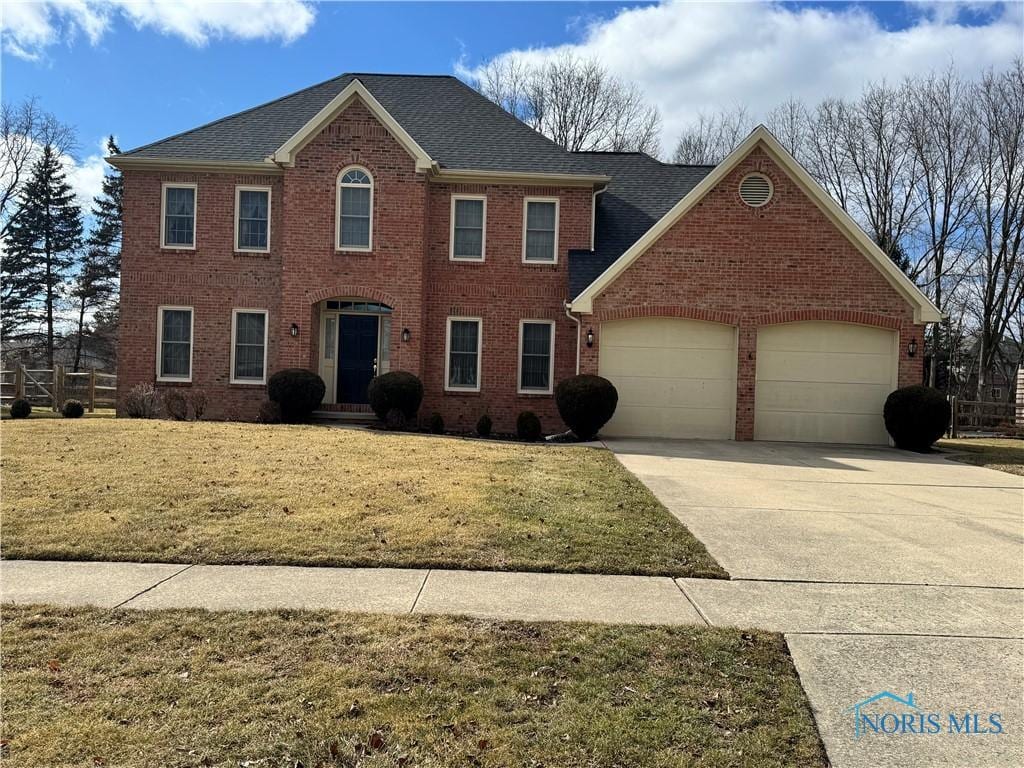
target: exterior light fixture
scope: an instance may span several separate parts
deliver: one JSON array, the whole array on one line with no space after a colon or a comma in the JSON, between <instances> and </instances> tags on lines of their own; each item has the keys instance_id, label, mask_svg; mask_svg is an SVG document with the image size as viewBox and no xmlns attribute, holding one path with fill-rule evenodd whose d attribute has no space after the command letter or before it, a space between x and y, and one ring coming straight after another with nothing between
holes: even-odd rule
<instances>
[{"instance_id":1,"label":"exterior light fixture","mask_svg":"<svg viewBox=\"0 0 1024 768\"><path fill-rule=\"evenodd\" d=\"M912 338L909 343L907 351L909 357L915 357L917 350L917 340Z\"/></svg>"},{"instance_id":2,"label":"exterior light fixture","mask_svg":"<svg viewBox=\"0 0 1024 768\"><path fill-rule=\"evenodd\" d=\"M402 342L406 343L410 341L411 337L411 331L407 328L403 328L401 334L401 338Z\"/></svg>"},{"instance_id":3,"label":"exterior light fixture","mask_svg":"<svg viewBox=\"0 0 1024 768\"><path fill-rule=\"evenodd\" d=\"M290 327L290 335L293 337L297 337L299 334L299 327L297 323L292 323Z\"/></svg>"},{"instance_id":4,"label":"exterior light fixture","mask_svg":"<svg viewBox=\"0 0 1024 768\"><path fill-rule=\"evenodd\" d=\"M588 328L586 335L586 344L588 348L593 346L594 340L594 333L592 328Z\"/></svg>"}]
</instances>

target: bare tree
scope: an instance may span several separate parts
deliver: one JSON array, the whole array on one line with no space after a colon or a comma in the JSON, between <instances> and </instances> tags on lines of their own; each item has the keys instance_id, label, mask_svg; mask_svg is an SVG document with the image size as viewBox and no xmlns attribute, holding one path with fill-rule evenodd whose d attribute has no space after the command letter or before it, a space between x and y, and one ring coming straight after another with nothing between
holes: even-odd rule
<instances>
[{"instance_id":1,"label":"bare tree","mask_svg":"<svg viewBox=\"0 0 1024 768\"><path fill-rule=\"evenodd\" d=\"M0 241L5 238L11 225L21 212L20 194L29 174L29 170L44 146L50 146L59 155L67 154L75 148L75 139L73 129L42 109L36 98L32 97L16 104L4 103L0 109Z\"/></svg>"},{"instance_id":2,"label":"bare tree","mask_svg":"<svg viewBox=\"0 0 1024 768\"><path fill-rule=\"evenodd\" d=\"M798 99L790 98L768 113L765 123L767 127L789 153L803 163L807 156L807 146L810 130L810 119L806 106Z\"/></svg>"},{"instance_id":3,"label":"bare tree","mask_svg":"<svg viewBox=\"0 0 1024 768\"><path fill-rule=\"evenodd\" d=\"M475 85L484 95L512 114L569 151L639 151L654 155L659 152L660 115L656 107L650 105L636 86L613 76L598 61L566 55L536 66L517 56L502 57L485 66Z\"/></svg>"},{"instance_id":4,"label":"bare tree","mask_svg":"<svg viewBox=\"0 0 1024 768\"><path fill-rule=\"evenodd\" d=\"M724 109L716 113L699 113L697 123L682 134L677 144L672 161L679 164L704 165L714 165L720 162L750 133L754 126L753 120L746 106L738 105L728 109Z\"/></svg>"}]
</instances>

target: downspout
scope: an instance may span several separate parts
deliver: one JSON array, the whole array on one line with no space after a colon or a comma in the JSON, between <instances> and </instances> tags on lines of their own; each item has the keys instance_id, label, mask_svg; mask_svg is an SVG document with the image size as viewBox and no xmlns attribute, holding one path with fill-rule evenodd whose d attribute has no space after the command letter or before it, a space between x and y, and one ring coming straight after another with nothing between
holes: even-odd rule
<instances>
[{"instance_id":1,"label":"downspout","mask_svg":"<svg viewBox=\"0 0 1024 768\"><path fill-rule=\"evenodd\" d=\"M576 340L576 355L575 372L578 376L580 372L580 355L581 351L580 346L580 335L581 327L580 320L571 314L571 302L568 300L564 300L563 304L566 316L577 325Z\"/></svg>"}]
</instances>

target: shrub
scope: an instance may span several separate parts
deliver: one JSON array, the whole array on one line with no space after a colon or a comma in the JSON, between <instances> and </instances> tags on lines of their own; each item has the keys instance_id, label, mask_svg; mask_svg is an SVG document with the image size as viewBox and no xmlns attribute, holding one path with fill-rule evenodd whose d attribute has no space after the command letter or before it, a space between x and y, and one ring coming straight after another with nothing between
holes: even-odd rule
<instances>
[{"instance_id":1,"label":"shrub","mask_svg":"<svg viewBox=\"0 0 1024 768\"><path fill-rule=\"evenodd\" d=\"M195 420L201 420L207 406L208 399L205 393L200 390L192 390L189 395L189 401L192 407L193 413Z\"/></svg>"},{"instance_id":2,"label":"shrub","mask_svg":"<svg viewBox=\"0 0 1024 768\"><path fill-rule=\"evenodd\" d=\"M431 433L436 435L443 434L445 430L444 420L440 413L434 411L431 415L428 421L428 428Z\"/></svg>"},{"instance_id":3,"label":"shrub","mask_svg":"<svg viewBox=\"0 0 1024 768\"><path fill-rule=\"evenodd\" d=\"M582 440L591 440L610 419L615 411L618 399L617 391L613 384L605 378L594 375L578 375L559 381L555 391L556 404L560 415L568 427Z\"/></svg>"},{"instance_id":4,"label":"shrub","mask_svg":"<svg viewBox=\"0 0 1024 768\"><path fill-rule=\"evenodd\" d=\"M945 396L939 390L921 385L914 385L892 391L886 400L883 411L885 426L898 448L919 452L926 452L934 442L942 436L949 427L951 416L951 407Z\"/></svg>"},{"instance_id":5,"label":"shrub","mask_svg":"<svg viewBox=\"0 0 1024 768\"><path fill-rule=\"evenodd\" d=\"M408 421L415 418L423 397L423 387L420 379L413 374L405 371L394 371L372 378L368 388L368 394L370 406L379 419L385 420L392 409L399 409Z\"/></svg>"},{"instance_id":6,"label":"shrub","mask_svg":"<svg viewBox=\"0 0 1024 768\"><path fill-rule=\"evenodd\" d=\"M16 419L28 418L32 411L31 405L27 400L19 398L13 401L10 408L10 414L11 418Z\"/></svg>"},{"instance_id":7,"label":"shrub","mask_svg":"<svg viewBox=\"0 0 1024 768\"><path fill-rule=\"evenodd\" d=\"M406 429L408 420L403 412L397 408L393 408L386 413L385 420L386 429L394 431L401 431Z\"/></svg>"},{"instance_id":8,"label":"shrub","mask_svg":"<svg viewBox=\"0 0 1024 768\"><path fill-rule=\"evenodd\" d=\"M309 420L312 413L321 403L326 391L325 382L315 373L304 369L295 368L278 371L270 378L268 386L268 398L279 404L281 411L281 420L287 423L301 423Z\"/></svg>"},{"instance_id":9,"label":"shrub","mask_svg":"<svg viewBox=\"0 0 1024 768\"><path fill-rule=\"evenodd\" d=\"M73 399L67 399L62 408L62 415L66 418L76 419L80 418L84 415L85 411L83 404L79 400Z\"/></svg>"},{"instance_id":10,"label":"shrub","mask_svg":"<svg viewBox=\"0 0 1024 768\"><path fill-rule=\"evenodd\" d=\"M486 414L483 414L476 423L476 431L477 435L483 438L486 438L490 436L492 431L493 425L492 419Z\"/></svg>"},{"instance_id":11,"label":"shrub","mask_svg":"<svg viewBox=\"0 0 1024 768\"><path fill-rule=\"evenodd\" d=\"M154 418L159 414L161 406L161 399L159 394L152 385L143 383L134 386L124 398L124 409L127 416L131 418Z\"/></svg>"},{"instance_id":12,"label":"shrub","mask_svg":"<svg viewBox=\"0 0 1024 768\"><path fill-rule=\"evenodd\" d=\"M185 394L179 390L171 389L164 393L164 406L168 414L172 419L182 421L186 420L188 416L188 401Z\"/></svg>"},{"instance_id":13,"label":"shrub","mask_svg":"<svg viewBox=\"0 0 1024 768\"><path fill-rule=\"evenodd\" d=\"M520 440L531 442L538 440L541 436L542 428L539 418L531 411L524 411L517 416L516 429L517 435Z\"/></svg>"},{"instance_id":14,"label":"shrub","mask_svg":"<svg viewBox=\"0 0 1024 768\"><path fill-rule=\"evenodd\" d=\"M266 400L261 403L257 418L258 422L264 424L278 424L282 421L281 408L278 403L271 400Z\"/></svg>"}]
</instances>

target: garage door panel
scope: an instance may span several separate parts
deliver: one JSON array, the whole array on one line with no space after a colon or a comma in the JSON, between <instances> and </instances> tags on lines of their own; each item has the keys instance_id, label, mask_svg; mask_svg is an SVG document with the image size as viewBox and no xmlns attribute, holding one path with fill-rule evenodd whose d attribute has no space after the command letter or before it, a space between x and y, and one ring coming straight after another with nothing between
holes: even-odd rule
<instances>
[{"instance_id":1,"label":"garage door panel","mask_svg":"<svg viewBox=\"0 0 1024 768\"><path fill-rule=\"evenodd\" d=\"M766 440L884 444L889 441L881 414L885 399L894 387L896 336L894 331L857 325L825 322L807 322L764 327L758 330L755 397L755 439Z\"/></svg>"},{"instance_id":2,"label":"garage door panel","mask_svg":"<svg viewBox=\"0 0 1024 768\"><path fill-rule=\"evenodd\" d=\"M615 415L602 431L607 435L729 439L733 436L736 383L735 330L730 326L673 318L644 318L602 324L599 372L614 383L620 395Z\"/></svg>"}]
</instances>

